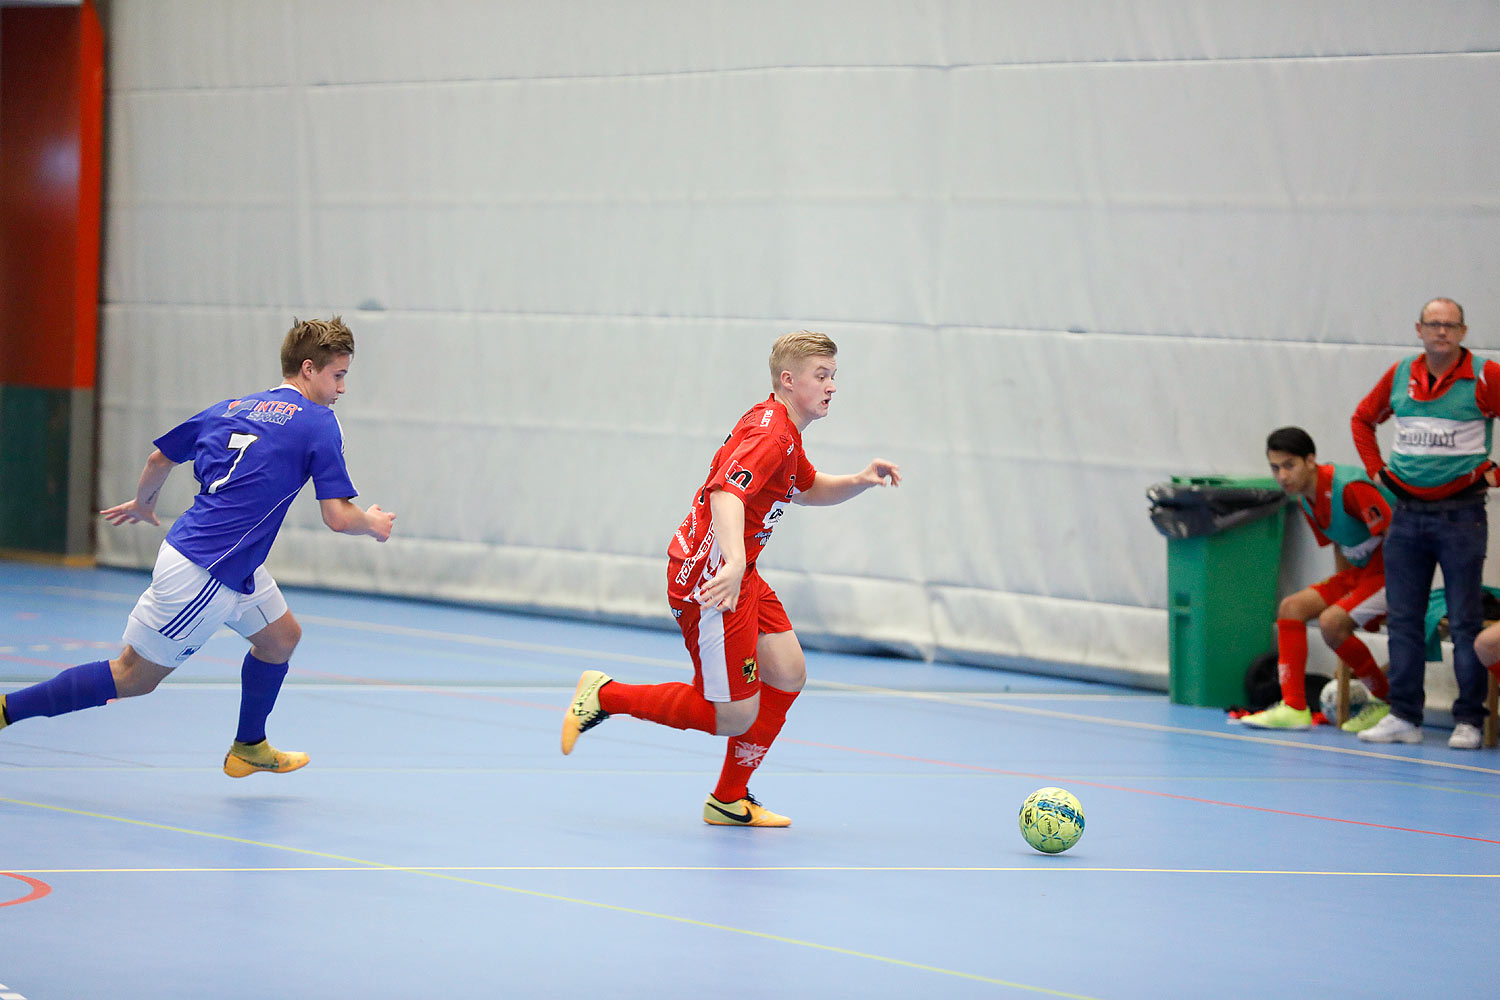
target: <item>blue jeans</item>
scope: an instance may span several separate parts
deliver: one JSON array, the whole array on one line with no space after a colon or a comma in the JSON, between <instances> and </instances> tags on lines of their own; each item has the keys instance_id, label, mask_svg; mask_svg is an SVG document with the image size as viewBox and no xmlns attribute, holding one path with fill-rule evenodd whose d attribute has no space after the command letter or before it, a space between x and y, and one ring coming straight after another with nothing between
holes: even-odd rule
<instances>
[{"instance_id":1,"label":"blue jeans","mask_svg":"<svg viewBox=\"0 0 1500 1000\"><path fill-rule=\"evenodd\" d=\"M1435 568L1442 567L1458 694L1452 709L1455 722L1479 725L1485 717L1486 673L1472 647L1483 621L1482 571L1487 545L1488 527L1483 497L1468 503L1449 502L1431 506L1402 502L1395 511L1384 544L1389 655L1390 706L1393 714L1406 721L1420 725L1425 704L1425 620Z\"/></svg>"}]
</instances>

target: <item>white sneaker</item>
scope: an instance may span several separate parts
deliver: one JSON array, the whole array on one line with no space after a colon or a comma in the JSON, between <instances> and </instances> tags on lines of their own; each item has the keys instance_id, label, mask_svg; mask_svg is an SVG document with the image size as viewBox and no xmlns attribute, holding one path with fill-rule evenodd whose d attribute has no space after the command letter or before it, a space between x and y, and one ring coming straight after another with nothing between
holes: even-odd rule
<instances>
[{"instance_id":1,"label":"white sneaker","mask_svg":"<svg viewBox=\"0 0 1500 1000\"><path fill-rule=\"evenodd\" d=\"M1480 728L1470 723L1457 723L1454 728L1448 742L1450 748L1469 750L1479 749L1482 744Z\"/></svg>"},{"instance_id":2,"label":"white sneaker","mask_svg":"<svg viewBox=\"0 0 1500 1000\"><path fill-rule=\"evenodd\" d=\"M1421 728L1392 714L1389 714L1372 727L1358 733L1358 738L1362 741L1378 743L1396 743L1417 744L1422 742L1423 736Z\"/></svg>"}]
</instances>

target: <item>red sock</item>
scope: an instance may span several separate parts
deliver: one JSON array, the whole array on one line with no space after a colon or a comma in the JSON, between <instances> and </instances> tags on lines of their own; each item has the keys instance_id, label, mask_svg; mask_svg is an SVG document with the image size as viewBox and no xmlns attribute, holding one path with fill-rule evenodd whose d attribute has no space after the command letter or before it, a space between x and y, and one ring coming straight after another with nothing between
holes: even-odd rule
<instances>
[{"instance_id":1,"label":"red sock","mask_svg":"<svg viewBox=\"0 0 1500 1000\"><path fill-rule=\"evenodd\" d=\"M748 783L754 772L760 765L784 724L788 711L799 692L787 692L762 683L760 691L760 707L756 720L744 734L729 739L719 782L713 794L718 801L728 803L745 797L748 793Z\"/></svg>"},{"instance_id":2,"label":"red sock","mask_svg":"<svg viewBox=\"0 0 1500 1000\"><path fill-rule=\"evenodd\" d=\"M1389 690L1388 679L1375 662L1367 647L1359 637L1353 635L1334 651L1340 660L1349 665L1353 674L1363 682L1371 695L1382 700L1387 698Z\"/></svg>"},{"instance_id":3,"label":"red sock","mask_svg":"<svg viewBox=\"0 0 1500 1000\"><path fill-rule=\"evenodd\" d=\"M629 685L613 680L599 689L600 706L608 714L622 714L684 730L691 729L713 734L716 730L716 714L714 705L699 694L693 686L683 683L667 683L655 685Z\"/></svg>"},{"instance_id":4,"label":"red sock","mask_svg":"<svg viewBox=\"0 0 1500 1000\"><path fill-rule=\"evenodd\" d=\"M1278 674L1284 703L1291 709L1306 710L1305 674L1307 654L1307 630L1305 622L1279 618L1276 622L1278 641Z\"/></svg>"}]
</instances>

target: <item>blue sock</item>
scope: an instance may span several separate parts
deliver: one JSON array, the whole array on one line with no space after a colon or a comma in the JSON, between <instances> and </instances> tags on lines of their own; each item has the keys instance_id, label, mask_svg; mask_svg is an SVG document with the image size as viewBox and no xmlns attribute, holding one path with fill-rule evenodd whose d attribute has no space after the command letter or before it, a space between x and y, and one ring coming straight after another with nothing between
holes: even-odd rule
<instances>
[{"instance_id":1,"label":"blue sock","mask_svg":"<svg viewBox=\"0 0 1500 1000\"><path fill-rule=\"evenodd\" d=\"M266 740L265 724L279 694L280 688L289 668L289 664L272 664L264 662L247 652L242 665L242 695L236 741L247 744L254 744Z\"/></svg>"},{"instance_id":2,"label":"blue sock","mask_svg":"<svg viewBox=\"0 0 1500 1000\"><path fill-rule=\"evenodd\" d=\"M108 661L96 661L63 670L50 679L6 695L6 715L12 723L34 717L51 717L83 709L101 706L118 696Z\"/></svg>"}]
</instances>

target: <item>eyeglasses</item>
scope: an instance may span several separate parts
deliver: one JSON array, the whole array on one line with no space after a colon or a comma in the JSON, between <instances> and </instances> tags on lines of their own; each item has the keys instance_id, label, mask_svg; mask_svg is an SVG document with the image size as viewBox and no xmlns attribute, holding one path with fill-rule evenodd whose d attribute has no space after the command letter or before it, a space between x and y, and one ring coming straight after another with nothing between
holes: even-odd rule
<instances>
[{"instance_id":1,"label":"eyeglasses","mask_svg":"<svg viewBox=\"0 0 1500 1000\"><path fill-rule=\"evenodd\" d=\"M1466 328L1465 324L1460 322L1446 322L1418 321L1422 327L1432 330L1454 331Z\"/></svg>"}]
</instances>

